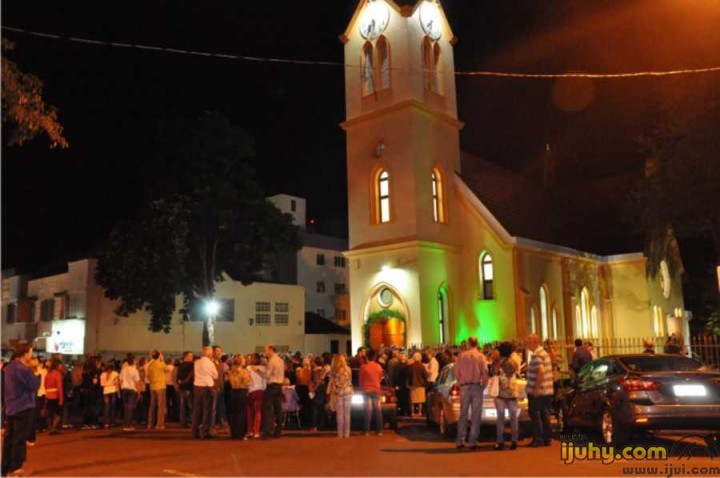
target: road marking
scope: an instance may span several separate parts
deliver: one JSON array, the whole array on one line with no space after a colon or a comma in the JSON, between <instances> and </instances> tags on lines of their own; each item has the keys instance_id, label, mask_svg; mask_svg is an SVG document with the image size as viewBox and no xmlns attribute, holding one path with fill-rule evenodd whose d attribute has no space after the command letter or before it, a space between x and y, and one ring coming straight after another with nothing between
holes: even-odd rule
<instances>
[{"instance_id":1,"label":"road marking","mask_svg":"<svg viewBox=\"0 0 720 478\"><path fill-rule=\"evenodd\" d=\"M183 477L199 477L203 475L199 475L190 473L181 472L176 470L166 469L162 472L172 475Z\"/></svg>"}]
</instances>

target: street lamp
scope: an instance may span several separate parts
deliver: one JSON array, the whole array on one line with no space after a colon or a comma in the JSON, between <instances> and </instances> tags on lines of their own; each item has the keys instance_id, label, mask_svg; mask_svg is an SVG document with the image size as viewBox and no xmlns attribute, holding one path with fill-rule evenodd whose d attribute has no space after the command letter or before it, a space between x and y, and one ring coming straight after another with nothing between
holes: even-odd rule
<instances>
[{"instance_id":1,"label":"street lamp","mask_svg":"<svg viewBox=\"0 0 720 478\"><path fill-rule=\"evenodd\" d=\"M220 309L220 304L215 300L209 300L205 305L205 310L208 316L212 317L216 316Z\"/></svg>"},{"instance_id":2,"label":"street lamp","mask_svg":"<svg viewBox=\"0 0 720 478\"><path fill-rule=\"evenodd\" d=\"M206 326L208 343L207 345L213 345L215 341L214 334L214 322L216 316L220 310L220 304L216 300L212 299L207 301L204 306L207 317L205 322Z\"/></svg>"}]
</instances>

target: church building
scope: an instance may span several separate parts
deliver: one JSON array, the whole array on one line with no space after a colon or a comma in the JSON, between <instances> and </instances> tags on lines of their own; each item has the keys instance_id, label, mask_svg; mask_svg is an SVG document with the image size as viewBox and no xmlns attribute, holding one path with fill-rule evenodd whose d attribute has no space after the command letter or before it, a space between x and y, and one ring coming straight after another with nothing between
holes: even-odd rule
<instances>
[{"instance_id":1,"label":"church building","mask_svg":"<svg viewBox=\"0 0 720 478\"><path fill-rule=\"evenodd\" d=\"M658 337L687 331L681 283L669 258L660 264L658 276L647 278L645 257L639 252L608 256L571 248L557 231L552 211L539 188L517 175L460 150L459 133L464 124L458 119L453 51L457 41L438 0L361 0L343 36L345 63L346 120L341 125L347 135L347 160L349 207L349 289L353 347L391 345L409 346L457 343L474 334L483 342L524 337L531 332L550 339L633 337Z\"/></svg>"}]
</instances>

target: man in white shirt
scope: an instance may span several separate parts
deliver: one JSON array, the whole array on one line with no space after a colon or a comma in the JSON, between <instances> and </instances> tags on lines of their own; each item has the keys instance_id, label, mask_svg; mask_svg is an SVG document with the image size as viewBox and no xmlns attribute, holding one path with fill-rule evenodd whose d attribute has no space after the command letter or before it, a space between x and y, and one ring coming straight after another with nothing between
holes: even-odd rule
<instances>
[{"instance_id":1,"label":"man in white shirt","mask_svg":"<svg viewBox=\"0 0 720 478\"><path fill-rule=\"evenodd\" d=\"M128 355L126 365L122 367L120 374L121 394L124 410L124 418L123 431L134 431L133 418L137 403L138 398L137 383L141 381L140 375L135 364L135 359L133 355Z\"/></svg>"},{"instance_id":2,"label":"man in white shirt","mask_svg":"<svg viewBox=\"0 0 720 478\"><path fill-rule=\"evenodd\" d=\"M283 398L282 387L285 376L285 365L282 359L278 354L274 345L269 344L264 347L265 356L269 359L265 373L263 374L267 381L266 389L264 394L263 403L262 419L263 423L262 431L265 438L272 436L277 439L281 434L282 414L282 402Z\"/></svg>"},{"instance_id":3,"label":"man in white shirt","mask_svg":"<svg viewBox=\"0 0 720 478\"><path fill-rule=\"evenodd\" d=\"M193 409L192 424L192 436L196 439L205 439L214 437L210 433L213 387L218 377L218 371L216 366L212 359L212 347L203 347L200 359L195 362L194 367ZM202 418L202 434L199 426Z\"/></svg>"},{"instance_id":4,"label":"man in white shirt","mask_svg":"<svg viewBox=\"0 0 720 478\"><path fill-rule=\"evenodd\" d=\"M435 356L432 351L428 351L427 354L429 358L428 362L425 366L428 374L428 387L432 387L437 380L439 372L439 364Z\"/></svg>"}]
</instances>

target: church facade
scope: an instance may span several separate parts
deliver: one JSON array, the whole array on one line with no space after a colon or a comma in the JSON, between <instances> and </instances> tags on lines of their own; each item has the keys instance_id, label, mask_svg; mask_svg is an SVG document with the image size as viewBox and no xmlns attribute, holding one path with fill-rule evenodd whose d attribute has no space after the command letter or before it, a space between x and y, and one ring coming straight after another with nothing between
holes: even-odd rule
<instances>
[{"instance_id":1,"label":"church facade","mask_svg":"<svg viewBox=\"0 0 720 478\"><path fill-rule=\"evenodd\" d=\"M673 332L684 334L686 324L681 284L664 261L656 278L647 278L645 259L641 253L605 256L563 246L562 236L551 233L551 213L534 186L498 167L460 151L459 133L463 125L457 114L453 50L456 40L440 4L433 0L361 0L342 38L344 45L347 119L341 125L346 132L349 206L349 288L353 346L410 345L457 343L474 334L483 342L524 337L533 332L550 339L663 336Z\"/></svg>"}]
</instances>

